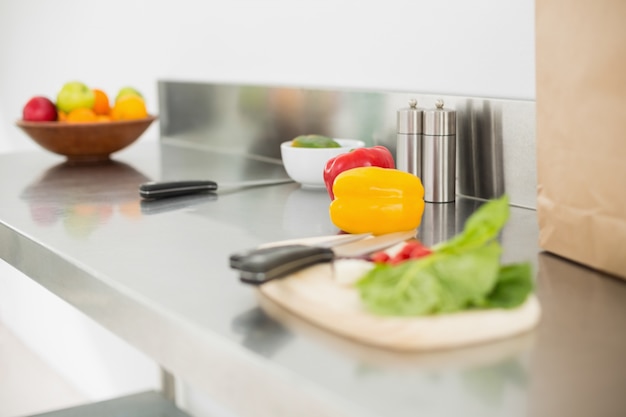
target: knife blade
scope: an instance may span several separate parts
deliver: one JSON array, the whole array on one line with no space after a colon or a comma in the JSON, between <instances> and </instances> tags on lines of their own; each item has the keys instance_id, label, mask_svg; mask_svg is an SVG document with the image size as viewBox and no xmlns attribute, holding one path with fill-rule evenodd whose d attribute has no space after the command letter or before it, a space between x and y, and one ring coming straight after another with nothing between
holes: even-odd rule
<instances>
[{"instance_id":1,"label":"knife blade","mask_svg":"<svg viewBox=\"0 0 626 417\"><path fill-rule=\"evenodd\" d=\"M337 245L315 245L293 244L260 248L234 254L230 258L230 268L240 271L240 280L246 283L259 285L277 278L283 277L318 263L329 262L339 258L358 258L392 246L398 243L415 237L417 231L411 230L364 238L348 243L344 241Z\"/></svg>"},{"instance_id":2,"label":"knife blade","mask_svg":"<svg viewBox=\"0 0 626 417\"><path fill-rule=\"evenodd\" d=\"M270 185L275 185L294 181L289 178L280 178L278 179L256 180L228 183L221 183L218 188L217 181L207 180L188 180L152 182L148 182L144 183L139 186L139 193L142 198L147 199L156 199L167 198L198 193L213 192L224 189L239 189Z\"/></svg>"}]
</instances>

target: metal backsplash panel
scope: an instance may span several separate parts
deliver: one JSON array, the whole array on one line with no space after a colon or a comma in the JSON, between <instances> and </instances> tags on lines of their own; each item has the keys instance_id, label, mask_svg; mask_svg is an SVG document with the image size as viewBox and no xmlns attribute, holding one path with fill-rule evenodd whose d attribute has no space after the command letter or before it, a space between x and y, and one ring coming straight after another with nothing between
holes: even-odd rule
<instances>
[{"instance_id":1,"label":"metal backsplash panel","mask_svg":"<svg viewBox=\"0 0 626 417\"><path fill-rule=\"evenodd\" d=\"M444 99L445 107L457 110L457 193L486 200L507 193L514 205L536 208L535 105L535 101L524 101L448 96L437 96L403 92L349 91L285 87L183 82L163 80L159 84L160 129L162 142L202 149L209 149L254 155L280 161L280 144L302 134L315 133L337 138L351 138L363 140L370 146L378 144L388 147L395 156L397 110L408 106L409 99L417 99L419 107L427 108L434 107L436 99Z\"/></svg>"}]
</instances>

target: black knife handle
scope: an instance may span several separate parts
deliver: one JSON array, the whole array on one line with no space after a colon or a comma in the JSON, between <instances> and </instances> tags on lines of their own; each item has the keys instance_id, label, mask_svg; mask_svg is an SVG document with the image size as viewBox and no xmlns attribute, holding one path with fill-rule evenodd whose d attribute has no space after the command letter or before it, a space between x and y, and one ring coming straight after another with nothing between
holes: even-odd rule
<instances>
[{"instance_id":1,"label":"black knife handle","mask_svg":"<svg viewBox=\"0 0 626 417\"><path fill-rule=\"evenodd\" d=\"M291 245L278 246L251 250L234 254L230 256L230 267L240 271L240 279L244 282L258 285L266 282L298 271L312 265L318 263L331 261L334 257L334 253L332 249L312 246L295 244Z\"/></svg>"},{"instance_id":2,"label":"black knife handle","mask_svg":"<svg viewBox=\"0 0 626 417\"><path fill-rule=\"evenodd\" d=\"M159 182L149 182L141 184L139 188L140 197L148 199L153 199L164 198L210 191L217 191L218 185L216 182L208 180L183 180L179 181Z\"/></svg>"}]
</instances>

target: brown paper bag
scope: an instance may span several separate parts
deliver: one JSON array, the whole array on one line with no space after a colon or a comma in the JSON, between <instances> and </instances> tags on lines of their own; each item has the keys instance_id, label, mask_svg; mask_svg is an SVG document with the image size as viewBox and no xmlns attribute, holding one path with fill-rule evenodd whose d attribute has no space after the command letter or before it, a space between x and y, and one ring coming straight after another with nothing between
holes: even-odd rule
<instances>
[{"instance_id":1,"label":"brown paper bag","mask_svg":"<svg viewBox=\"0 0 626 417\"><path fill-rule=\"evenodd\" d=\"M540 246L545 250L626 279L626 0L536 0L536 80L538 199L537 206L540 231Z\"/></svg>"}]
</instances>

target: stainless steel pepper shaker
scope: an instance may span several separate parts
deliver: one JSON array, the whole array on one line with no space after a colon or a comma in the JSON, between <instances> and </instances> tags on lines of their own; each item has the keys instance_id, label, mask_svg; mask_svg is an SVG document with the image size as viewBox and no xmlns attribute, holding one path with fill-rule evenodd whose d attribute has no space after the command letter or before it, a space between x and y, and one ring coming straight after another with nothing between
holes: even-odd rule
<instances>
[{"instance_id":1,"label":"stainless steel pepper shaker","mask_svg":"<svg viewBox=\"0 0 626 417\"><path fill-rule=\"evenodd\" d=\"M421 156L422 141L423 109L417 108L417 102L414 98L409 101L409 107L398 110L397 115L397 134L396 165L397 169L413 174L421 178L422 173Z\"/></svg>"},{"instance_id":2,"label":"stainless steel pepper shaker","mask_svg":"<svg viewBox=\"0 0 626 417\"><path fill-rule=\"evenodd\" d=\"M456 165L456 111L444 108L443 100L437 100L435 109L424 110L423 117L422 169L422 181L425 191L424 201L434 203L443 203L455 201Z\"/></svg>"}]
</instances>

